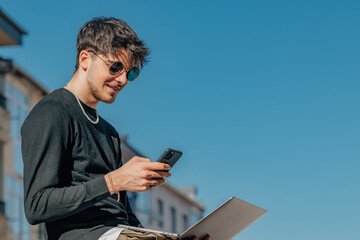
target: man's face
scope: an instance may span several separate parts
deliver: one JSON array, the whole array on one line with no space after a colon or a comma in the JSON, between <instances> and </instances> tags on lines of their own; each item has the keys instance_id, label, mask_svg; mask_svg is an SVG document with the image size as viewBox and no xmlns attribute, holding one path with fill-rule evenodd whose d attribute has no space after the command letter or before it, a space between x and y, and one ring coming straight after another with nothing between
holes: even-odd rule
<instances>
[{"instance_id":1,"label":"man's face","mask_svg":"<svg viewBox=\"0 0 360 240\"><path fill-rule=\"evenodd\" d=\"M87 75L86 79L87 79L89 97L93 99L91 100L97 102L101 101L107 103L113 103L118 93L126 86L128 81L126 75L126 71L122 71L119 75L114 76L109 73L109 66L114 62L119 61L123 63L124 69L129 69L129 59L127 54L124 49L118 56L106 56L96 53L97 55L90 53L91 63L90 63L86 73Z\"/></svg>"}]
</instances>

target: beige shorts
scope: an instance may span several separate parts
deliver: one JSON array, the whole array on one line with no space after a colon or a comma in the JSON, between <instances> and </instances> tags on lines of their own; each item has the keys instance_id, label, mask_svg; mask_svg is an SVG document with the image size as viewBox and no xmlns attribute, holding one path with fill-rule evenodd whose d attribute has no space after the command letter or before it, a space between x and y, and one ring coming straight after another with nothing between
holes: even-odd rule
<instances>
[{"instance_id":1,"label":"beige shorts","mask_svg":"<svg viewBox=\"0 0 360 240\"><path fill-rule=\"evenodd\" d=\"M137 239L144 240L174 240L179 238L173 237L174 238L164 236L164 235L156 233L146 233L132 230L126 229L124 229L121 233L117 239L118 240L139 240Z\"/></svg>"}]
</instances>

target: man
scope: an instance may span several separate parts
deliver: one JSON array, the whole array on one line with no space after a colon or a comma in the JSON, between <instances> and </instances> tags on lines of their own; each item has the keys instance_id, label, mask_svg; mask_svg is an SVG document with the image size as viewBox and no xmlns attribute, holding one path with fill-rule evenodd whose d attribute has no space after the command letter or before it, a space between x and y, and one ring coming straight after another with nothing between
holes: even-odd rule
<instances>
[{"instance_id":1,"label":"man","mask_svg":"<svg viewBox=\"0 0 360 240\"><path fill-rule=\"evenodd\" d=\"M122 229L115 226L122 224L142 227L132 210L125 191L148 191L152 186L161 185L170 174L166 171L170 167L165 163L153 162L145 158L135 157L122 166L119 134L111 125L98 115L96 109L98 102L112 103L120 91L131 81L135 80L145 62L149 51L131 28L123 20L112 18L96 18L84 24L78 35L77 42L76 68L73 77L65 87L54 91L39 102L33 109L25 121L21 129L24 166L24 195L26 216L30 224L45 223L47 239L77 239L105 239L110 240L117 239L120 233L121 239L143 239L123 236Z\"/></svg>"}]
</instances>

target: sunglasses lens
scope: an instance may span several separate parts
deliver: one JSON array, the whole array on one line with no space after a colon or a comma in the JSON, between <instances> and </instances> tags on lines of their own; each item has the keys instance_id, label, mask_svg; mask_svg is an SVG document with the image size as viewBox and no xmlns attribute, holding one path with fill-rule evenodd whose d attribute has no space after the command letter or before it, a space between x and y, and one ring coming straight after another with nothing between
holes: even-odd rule
<instances>
[{"instance_id":1,"label":"sunglasses lens","mask_svg":"<svg viewBox=\"0 0 360 240\"><path fill-rule=\"evenodd\" d=\"M123 64L120 62L114 62L110 67L110 69L109 70L111 75L115 75L119 73L123 70Z\"/></svg>"},{"instance_id":2,"label":"sunglasses lens","mask_svg":"<svg viewBox=\"0 0 360 240\"><path fill-rule=\"evenodd\" d=\"M139 76L140 71L138 67L133 67L133 68L129 70L127 74L127 78L129 81L133 81L134 80Z\"/></svg>"}]
</instances>

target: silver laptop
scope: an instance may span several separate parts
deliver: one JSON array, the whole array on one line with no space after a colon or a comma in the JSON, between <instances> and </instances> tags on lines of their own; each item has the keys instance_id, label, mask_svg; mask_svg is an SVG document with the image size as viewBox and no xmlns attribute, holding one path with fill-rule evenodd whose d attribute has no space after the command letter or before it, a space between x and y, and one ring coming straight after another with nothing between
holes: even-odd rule
<instances>
[{"instance_id":1,"label":"silver laptop","mask_svg":"<svg viewBox=\"0 0 360 240\"><path fill-rule=\"evenodd\" d=\"M267 213L267 211L263 209L239 199L235 197L232 197L208 215L181 234L165 232L123 225L119 225L119 227L138 231L159 233L166 236L171 237L189 238L195 236L200 239L208 234L211 238L211 240L230 240L250 225Z\"/></svg>"}]
</instances>

